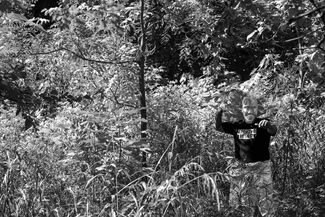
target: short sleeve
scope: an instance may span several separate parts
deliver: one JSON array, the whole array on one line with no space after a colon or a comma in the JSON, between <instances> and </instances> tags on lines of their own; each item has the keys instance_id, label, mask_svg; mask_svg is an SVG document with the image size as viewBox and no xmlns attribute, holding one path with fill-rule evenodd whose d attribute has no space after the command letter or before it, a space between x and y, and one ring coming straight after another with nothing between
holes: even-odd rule
<instances>
[{"instance_id":1,"label":"short sleeve","mask_svg":"<svg viewBox=\"0 0 325 217\"><path fill-rule=\"evenodd\" d=\"M227 122L225 122L221 124L222 128L224 132L230 134L234 134L235 132L235 124L233 123Z\"/></svg>"}]
</instances>

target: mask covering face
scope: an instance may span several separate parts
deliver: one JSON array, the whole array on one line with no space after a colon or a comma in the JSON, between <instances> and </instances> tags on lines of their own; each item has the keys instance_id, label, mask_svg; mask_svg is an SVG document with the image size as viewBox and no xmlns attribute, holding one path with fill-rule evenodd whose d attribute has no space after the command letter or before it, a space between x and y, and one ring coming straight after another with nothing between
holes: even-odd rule
<instances>
[{"instance_id":1,"label":"mask covering face","mask_svg":"<svg viewBox=\"0 0 325 217\"><path fill-rule=\"evenodd\" d=\"M257 116L258 109L257 100L253 98L247 97L245 97L242 102L242 111L244 118L245 122L249 124L250 124L254 121Z\"/></svg>"}]
</instances>

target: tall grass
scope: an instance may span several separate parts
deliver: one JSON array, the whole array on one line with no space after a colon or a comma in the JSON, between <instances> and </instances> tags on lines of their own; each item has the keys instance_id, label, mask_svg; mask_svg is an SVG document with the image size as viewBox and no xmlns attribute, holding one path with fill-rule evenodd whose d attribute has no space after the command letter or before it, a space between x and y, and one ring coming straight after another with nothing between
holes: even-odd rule
<instances>
[{"instance_id":1,"label":"tall grass","mask_svg":"<svg viewBox=\"0 0 325 217\"><path fill-rule=\"evenodd\" d=\"M1 123L0 160L0 216L116 216L240 216L241 213L228 207L227 203L229 190L229 184L226 174L227 162L232 153L232 140L225 135L217 133L214 129L214 116L216 101L204 103L206 92L200 86L189 88L185 86L173 86L161 88L149 98L149 124L148 139L144 141L137 139L137 112L128 111L114 116L66 107L59 111L55 118L41 120L38 131L23 131L23 118L16 116L14 110L1 109L0 118ZM278 216L320 216L324 215L325 181L325 154L323 146L324 136L324 105L316 109L310 107L304 111L300 110L301 105L295 97L284 104L280 103L283 98L279 97L278 101L271 101L269 107L278 106L277 116L274 117L280 129L275 139L275 145L271 147ZM144 168L140 158L142 150L148 153L148 167Z\"/></svg>"}]
</instances>

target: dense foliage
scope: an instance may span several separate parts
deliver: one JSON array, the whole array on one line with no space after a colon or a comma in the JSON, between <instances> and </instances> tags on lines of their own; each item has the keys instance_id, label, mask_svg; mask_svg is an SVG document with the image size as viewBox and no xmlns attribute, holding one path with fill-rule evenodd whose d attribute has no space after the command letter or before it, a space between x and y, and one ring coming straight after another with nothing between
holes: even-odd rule
<instances>
[{"instance_id":1,"label":"dense foliage","mask_svg":"<svg viewBox=\"0 0 325 217\"><path fill-rule=\"evenodd\" d=\"M232 138L214 130L214 116L217 108L224 105L228 110L224 119L242 118L239 111L241 97L248 92L257 94L262 105L259 114L271 118L280 129L271 145L277 216L325 216L325 210L325 103L325 2L315 0L274 0L270 1L234 0L184 0L115 1L61 0L52 5L40 0L0 0L0 102L0 136L0 216L241 216L242 210L232 210L227 204L229 189L226 164L233 158ZM140 82L143 74L145 83Z\"/></svg>"}]
</instances>

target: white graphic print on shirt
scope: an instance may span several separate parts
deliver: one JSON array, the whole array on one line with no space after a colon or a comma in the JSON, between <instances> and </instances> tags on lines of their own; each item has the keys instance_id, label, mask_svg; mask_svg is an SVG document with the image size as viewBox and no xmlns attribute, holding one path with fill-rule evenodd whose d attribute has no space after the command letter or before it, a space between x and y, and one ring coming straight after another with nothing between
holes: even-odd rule
<instances>
[{"instance_id":1,"label":"white graphic print on shirt","mask_svg":"<svg viewBox=\"0 0 325 217\"><path fill-rule=\"evenodd\" d=\"M256 128L254 129L238 129L237 134L239 139L247 140L250 139L254 139L256 136L257 131Z\"/></svg>"}]
</instances>

